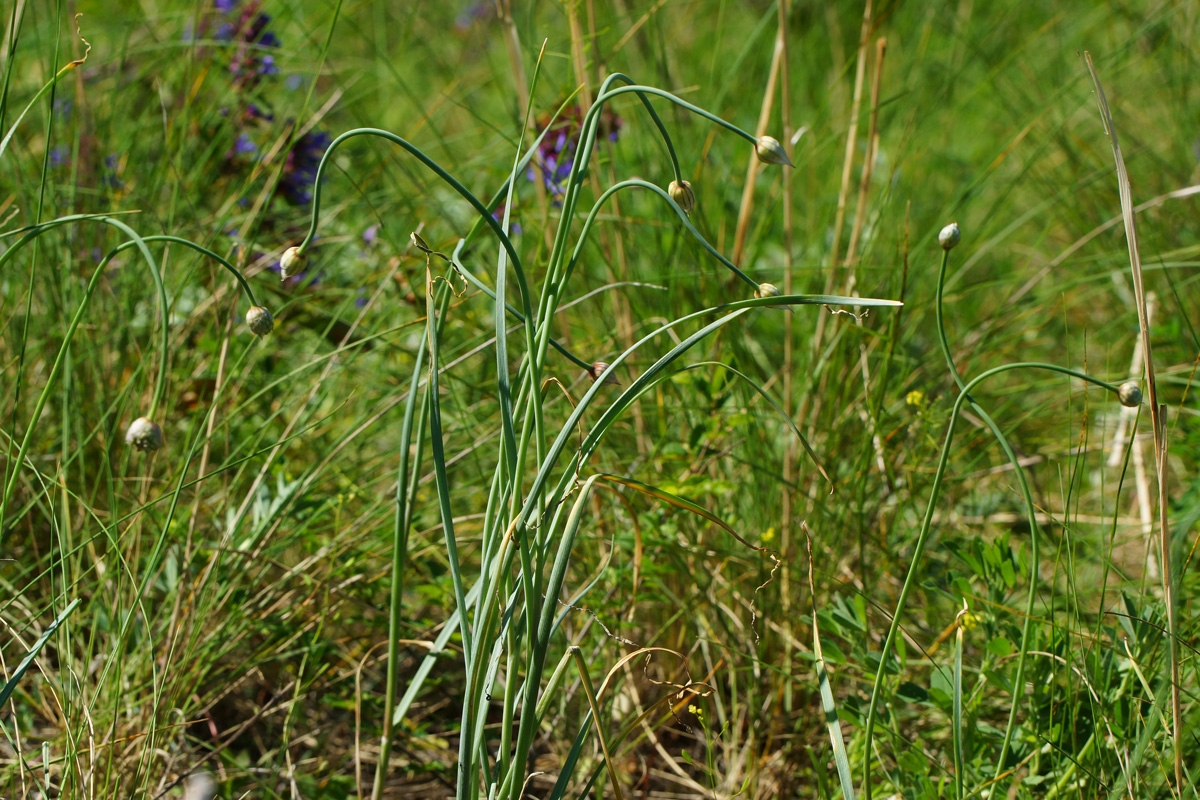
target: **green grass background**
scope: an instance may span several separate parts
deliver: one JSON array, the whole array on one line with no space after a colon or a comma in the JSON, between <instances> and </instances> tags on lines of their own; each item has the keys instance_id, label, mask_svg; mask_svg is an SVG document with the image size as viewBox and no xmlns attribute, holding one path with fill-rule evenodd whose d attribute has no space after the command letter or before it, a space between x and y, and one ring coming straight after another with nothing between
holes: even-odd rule
<instances>
[{"instance_id":1,"label":"green grass background","mask_svg":"<svg viewBox=\"0 0 1200 800\"><path fill-rule=\"evenodd\" d=\"M795 309L792 362L784 362L784 312L760 308L686 356L732 365L780 401L790 366L791 407L833 480L834 492L802 457L784 480L788 427L752 388L717 366L688 371L658 385L619 421L588 469L631 477L702 505L754 543L781 550L779 569L702 518L634 490L596 494L571 562L567 595L597 581L553 641L582 647L597 681L637 644L681 652L618 667L600 721L609 738L689 675L710 688L651 718L612 750L623 797L841 797L813 656L814 608L857 792L868 757L877 797L955 797L954 742L961 743L968 796L1162 798L1196 794L1195 544L1200 503L1194 371L1200 347L1197 198L1167 195L1200 182L1200 7L1190 2L1024 3L876 3L840 256L845 259L867 140L875 39L885 36L875 159L854 270L861 295L904 300L904 310L829 316L819 350L812 347L821 306ZM248 304L222 269L182 248L154 245L170 299L168 389L158 413L168 447L151 457L124 446L124 429L148 404L158 363L156 297L143 264L127 252L103 276L42 416L30 415L99 255L122 240L97 223L68 224L17 250L0 270L1 404L6 483L25 430L36 428L2 531L0 651L6 678L58 613L80 599L0 711L0 795L15 797L180 797L179 776L209 771L222 797L350 797L369 789L380 746L399 418L424 328L424 258L408 244L410 231L447 253L473 222L469 207L395 148L360 138L338 151L326 183L313 285L283 285L267 267L308 229L308 208L285 202L276 183L297 125L334 134L359 125L387 128L414 142L482 198L498 190L510 171L524 111L496 13L460 20L469 3L266 1L280 74L239 89L229 70L230 47L206 35L207 2L4 2L4 90L0 212L4 232L70 214L112 213L144 235L168 233L206 245L244 269L277 330L260 342L240 323ZM1148 570L1132 457L1108 465L1120 410L1112 398L1055 374L1007 373L976 393L1023 459L1041 513L1041 578L1017 730L1001 782L993 785L1024 618L1030 530L1011 470L987 430L969 419L961 428L869 754L862 728L883 637L909 562L956 389L938 352L934 305L941 226L961 224L946 286L946 329L961 372L970 376L1011 361L1049 361L1117 382L1128 378L1138 328L1111 153L1082 58L1090 51L1107 90L1138 204L1161 198L1138 216L1160 390L1168 408L1170 500L1182 661L1184 786L1175 787L1162 584ZM795 291L845 290L846 266L830 264L863 17L861 4L793 2L787 28L795 170L759 174L741 266L754 279L784 285L783 181L791 181ZM589 91L611 70L666 89L753 132L769 74L779 12L769 2L579 0ZM627 195L589 243L567 302L601 289L555 317L555 334L586 360L613 360L625 340L698 309L749 296L645 193ZM473 290L450 304L442 344L441 407L460 555L476 561L500 428L490 300ZM390 797L453 795L463 672L451 646L400 728L386 783ZM666 103L656 104L698 198L693 222L722 253L732 253L750 149L744 141ZM425 475L410 533L400 669L402 691L455 605L433 478ZM529 74L545 41L533 116L554 111L577 87L566 6L548 1L512 4L522 60ZM634 175L666 187L671 166L649 120L628 95L613 104L624 122L618 141L597 148L599 185ZM535 740L529 795L549 796L588 703L570 672ZM544 227L558 218L522 175L517 180L518 247L536 287L545 268ZM555 434L588 384L581 369L552 353L547 363L546 426ZM590 738L565 795L616 795ZM962 733L952 728L955 620L964 600ZM63 64L84 54L71 17L92 50L20 123L17 115ZM494 284L494 246L474 246L463 261ZM1138 422L1153 496L1148 413ZM263 160L228 156L244 133ZM617 378L626 384L651 361L640 353ZM777 100L766 132L783 137ZM242 121L249 102L274 118ZM811 573L800 520L813 531Z\"/></svg>"}]
</instances>

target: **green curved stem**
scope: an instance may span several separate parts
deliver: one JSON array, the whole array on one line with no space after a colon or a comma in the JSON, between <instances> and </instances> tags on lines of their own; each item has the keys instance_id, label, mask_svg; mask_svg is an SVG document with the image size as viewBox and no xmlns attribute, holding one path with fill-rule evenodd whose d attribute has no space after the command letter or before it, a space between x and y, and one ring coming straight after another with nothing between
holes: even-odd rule
<instances>
[{"instance_id":1,"label":"green curved stem","mask_svg":"<svg viewBox=\"0 0 1200 800\"><path fill-rule=\"evenodd\" d=\"M669 134L661 119L644 93L639 91L637 94L648 114L659 131L667 149L676 181L682 181L683 177L676 152ZM602 97L608 90L611 83L618 80L624 82L626 86L638 86L635 82L625 74L617 72L609 74L601 85L598 95Z\"/></svg>"},{"instance_id":2,"label":"green curved stem","mask_svg":"<svg viewBox=\"0 0 1200 800\"><path fill-rule=\"evenodd\" d=\"M333 140L322 157L314 181L312 214L309 231L299 246L302 255L315 236L318 225L322 188L322 179L332 154L343 142L358 136L376 136L398 145L414 156L471 204L483 220L498 238L507 255L512 261L520 285L526 317L534 319L528 304L528 290L520 259L504 230L478 198L422 151L398 135L385 130L374 128L357 128L343 133Z\"/></svg>"},{"instance_id":3,"label":"green curved stem","mask_svg":"<svg viewBox=\"0 0 1200 800\"><path fill-rule=\"evenodd\" d=\"M687 215L670 196L668 192L657 185L641 179L634 178L625 180L615 184L605 191L597 200L585 221L580 233L577 244L565 271L561 284L565 285L581 255L586 236L599 213L604 202L617 192L625 188L635 187L647 189L661 197L677 215L687 230L704 249L739 278L756 290L760 284L748 276L709 243L692 223Z\"/></svg>"},{"instance_id":4,"label":"green curved stem","mask_svg":"<svg viewBox=\"0 0 1200 800\"><path fill-rule=\"evenodd\" d=\"M162 241L180 244L213 258L233 274L253 305L257 305L252 290L242 274L228 261L211 250L182 238L170 235L154 235L142 237L123 223L108 217L87 215L74 215L41 225L31 227L15 245L0 256L0 267L26 243L46 232L67 222L83 219L100 221L113 226L132 237L129 241L119 244L106 255L96 269L85 291L85 295L69 325L42 392L37 401L31 419L36 422L39 418L66 357L67 351L100 277L113 258L123 251L136 247L150 267L158 295L162 320L160 324L160 360L154 393L147 416L152 419L165 392L167 359L169 348L167 316L168 306L165 290L158 267L145 243ZM18 470L14 469L5 487L0 503L0 521L4 518L14 488ZM16 465L23 463L36 425L32 421L26 431L18 450Z\"/></svg>"},{"instance_id":5,"label":"green curved stem","mask_svg":"<svg viewBox=\"0 0 1200 800\"><path fill-rule=\"evenodd\" d=\"M881 653L865 724L864 771L863 791L865 797L871 798L870 780L871 748L875 715L888 656L894 644L899 629L901 616L908 596L916 580L916 575L922 558L949 458L956 426L963 406L973 389L992 376L1017 369L1037 369L1055 372L1086 381L1116 394L1118 387L1074 370L1056 365L1036 362L1016 362L988 370L966 384L955 402L930 493L930 497L914 549L908 572L904 581Z\"/></svg>"},{"instance_id":6,"label":"green curved stem","mask_svg":"<svg viewBox=\"0 0 1200 800\"><path fill-rule=\"evenodd\" d=\"M62 367L71 338L78 325L99 276L117 251L113 250L100 264L93 276L84 299L71 322L43 390L39 396L18 450L13 470L0 497L0 522L4 519L15 484L29 447L36 424L47 401L55 378ZM160 359L154 392L147 416L152 418L165 392L167 376L167 360L169 352L168 327L168 302L158 266L145 243L145 239L124 223L109 217L94 217L98 221L113 226L131 238L130 246L136 246L148 265L157 290L160 308ZM0 268L26 244L52 229L71 220L65 218L33 227L0 257Z\"/></svg>"},{"instance_id":7,"label":"green curved stem","mask_svg":"<svg viewBox=\"0 0 1200 800\"><path fill-rule=\"evenodd\" d=\"M993 418L967 393L967 399L972 409L992 432L1012 467L1025 503L1030 529L1031 547L1029 585L1020 648L1013 685L1009 716L996 765L995 781L999 781L1015 727L1017 712L1024 689L1024 673L1033 625L1033 616L1039 572L1039 531L1034 500L1024 471L1015 452ZM944 319L944 286L950 251L944 248L937 283L935 313L941 351L951 374L961 392L966 393L966 386L958 371L949 346Z\"/></svg>"},{"instance_id":8,"label":"green curved stem","mask_svg":"<svg viewBox=\"0 0 1200 800\"><path fill-rule=\"evenodd\" d=\"M201 245L180 237L165 234L142 237L144 242L154 242L158 241L175 243L184 246L209 257L216 261L230 273L238 283L250 302L252 306L259 306L249 283L241 272L230 262L215 252ZM127 249L132 243L125 243L118 246L117 250Z\"/></svg>"}]
</instances>

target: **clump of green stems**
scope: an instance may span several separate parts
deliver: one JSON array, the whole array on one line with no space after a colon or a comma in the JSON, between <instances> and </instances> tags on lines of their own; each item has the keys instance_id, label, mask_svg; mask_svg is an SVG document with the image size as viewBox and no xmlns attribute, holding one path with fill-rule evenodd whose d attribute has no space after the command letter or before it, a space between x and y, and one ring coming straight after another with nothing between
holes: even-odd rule
<instances>
[{"instance_id":1,"label":"clump of green stems","mask_svg":"<svg viewBox=\"0 0 1200 800\"><path fill-rule=\"evenodd\" d=\"M972 396L972 392L993 376L1017 370L1051 371L1075 378L1105 389L1117 397L1121 387L1071 369L1047 363L1031 362L1012 363L989 369L969 381L961 377L950 350L943 315L944 288L950 252L958 242L957 225L952 236L947 236L950 226L943 232L943 253L937 281L935 314L941 353L959 391L953 407L933 481L927 506L912 553L910 565L893 612L880 656L864 727L863 766L863 793L868 800L872 795L871 773L873 732L889 656L895 643L907 599L917 579L950 456L957 424L965 407L969 407L984 423L994 436L1012 467L1023 499L1030 531L1030 568L1027 597L1020 646L1017 658L1009 716L996 764L995 782L1001 778L1014 731L1023 690L1026 657L1032 647L1031 636L1039 571L1039 533L1035 504L1023 469L1013 449L996 422ZM961 800L965 792L962 774L956 774L956 796ZM961 768L961 742L956 737L957 766ZM961 733L961 719L954 719L955 733ZM956 714L961 712L961 703L956 706Z\"/></svg>"},{"instance_id":2,"label":"clump of green stems","mask_svg":"<svg viewBox=\"0 0 1200 800\"><path fill-rule=\"evenodd\" d=\"M401 428L400 457L394 520L388 659L381 751L372 796L382 794L396 725L404 718L438 655L457 631L461 637L465 680L456 781L459 800L481 797L508 800L520 796L526 779L529 755L548 693L562 680L571 652L567 652L545 688L542 680L552 639L565 614L558 607L572 550L596 476L580 481L587 461L619 415L644 393L672 374L670 367L696 344L759 306L818 305L899 306L895 301L818 295L765 296L710 307L667 322L611 360L611 371L670 330L718 315L663 354L608 405L577 448L567 446L587 411L608 398L600 381L594 381L556 433L548 433L543 413L542 384L550 345L586 371L592 364L559 345L551 335L554 317L602 207L619 191L638 188L656 195L704 250L748 286L748 297L760 286L705 240L667 190L641 179L621 180L602 192L585 218L572 247L570 238L605 105L624 94L636 95L662 138L676 182L684 180L671 137L649 101L657 97L705 118L756 145L759 139L725 120L660 89L636 84L623 74L607 77L584 118L576 157L561 200L561 211L539 297L533 297L519 253L507 234L509 210L501 222L491 216L503 199L510 210L515 179L536 155L538 140L516 156L508 180L485 204L420 149L394 133L375 128L358 128L339 135L325 152L314 180L312 226L296 252L303 258L318 228L323 178L334 152L347 140L365 136L381 138L406 150L471 205L479 217L450 255L438 253L412 237L427 259L426 347L417 353ZM458 550L443 444L438 386L440 339L453 282L464 280L493 299L501 443L484 517L481 562L475 580L470 582ZM427 431L456 609L401 698L397 700L401 603L409 534ZM462 254L485 226L498 240L494 288L488 286L462 263ZM594 709L585 715L551 797L562 797L595 717ZM523 323L524 351L515 372L510 367L506 327L509 314ZM493 694L502 695L503 709L498 744L485 736L486 707ZM507 303L510 266L518 288L517 306ZM445 274L434 276L434 258L446 262ZM493 689L503 663L506 679L501 690Z\"/></svg>"},{"instance_id":3,"label":"clump of green stems","mask_svg":"<svg viewBox=\"0 0 1200 800\"><path fill-rule=\"evenodd\" d=\"M74 314L68 324L63 340L30 416L31 420L19 444L14 464L24 463L41 415L65 363L72 340L82 320L101 277L114 258L123 251L136 248L149 271L156 290L159 314L158 364L153 392L145 417L153 421L166 390L169 355L169 337L168 316L170 307L159 267L146 244L157 242L174 243L194 250L212 258L233 274L252 306L257 306L253 291L243 275L227 260L207 248L182 238L171 235L142 236L122 221L108 215L67 215L66 216L4 234L0 238L22 235L17 241L0 256L0 269L27 245L52 229L80 222L95 222L111 226L127 236L128 240L109 251L97 265ZM5 519L20 470L14 467L6 480L0 500L0 521Z\"/></svg>"}]
</instances>

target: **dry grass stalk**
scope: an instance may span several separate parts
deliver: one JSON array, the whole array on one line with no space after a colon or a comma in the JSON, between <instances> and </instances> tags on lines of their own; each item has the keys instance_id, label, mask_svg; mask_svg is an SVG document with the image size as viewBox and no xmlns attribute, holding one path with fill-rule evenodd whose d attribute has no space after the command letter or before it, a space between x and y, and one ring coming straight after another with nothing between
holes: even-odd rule
<instances>
[{"instance_id":1,"label":"dry grass stalk","mask_svg":"<svg viewBox=\"0 0 1200 800\"><path fill-rule=\"evenodd\" d=\"M1153 433L1159 500L1159 539L1164 601L1166 606L1171 667L1173 732L1175 737L1175 767L1177 787L1181 792L1183 787L1181 733L1181 708L1176 617L1171 565L1167 499L1167 467L1165 433L1165 406L1158 402L1148 313L1136 231L1136 221L1129 180L1109 106L1090 54L1085 51L1084 55L1093 83L1099 109L1112 146L1118 181L1119 193L1129 253L1135 298L1138 314Z\"/></svg>"}]
</instances>

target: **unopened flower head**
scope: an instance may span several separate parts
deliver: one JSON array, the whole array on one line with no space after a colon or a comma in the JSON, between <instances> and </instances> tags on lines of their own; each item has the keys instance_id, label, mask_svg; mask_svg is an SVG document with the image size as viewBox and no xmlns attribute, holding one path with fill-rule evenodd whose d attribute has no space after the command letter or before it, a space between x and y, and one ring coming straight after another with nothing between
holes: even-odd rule
<instances>
[{"instance_id":1,"label":"unopened flower head","mask_svg":"<svg viewBox=\"0 0 1200 800\"><path fill-rule=\"evenodd\" d=\"M589 376L593 382L600 380L601 376L608 370L610 366L607 362L597 361L592 364L588 371ZM617 381L614 375L609 374L603 376L602 385L620 385L619 381Z\"/></svg>"},{"instance_id":2,"label":"unopened flower head","mask_svg":"<svg viewBox=\"0 0 1200 800\"><path fill-rule=\"evenodd\" d=\"M1132 381L1128 381L1120 386L1118 392L1118 398L1121 405L1131 408L1135 408L1141 405L1142 399L1142 393L1137 383Z\"/></svg>"},{"instance_id":3,"label":"unopened flower head","mask_svg":"<svg viewBox=\"0 0 1200 800\"><path fill-rule=\"evenodd\" d=\"M164 441L162 430L158 424L145 417L139 417L131 423L127 430L125 439L127 444L131 445L142 451L154 452L162 448Z\"/></svg>"},{"instance_id":4,"label":"unopened flower head","mask_svg":"<svg viewBox=\"0 0 1200 800\"><path fill-rule=\"evenodd\" d=\"M695 206L695 195L690 182L686 180L678 181L673 180L668 187L668 193L672 200L683 210L685 214L689 214Z\"/></svg>"},{"instance_id":5,"label":"unopened flower head","mask_svg":"<svg viewBox=\"0 0 1200 800\"><path fill-rule=\"evenodd\" d=\"M268 335L273 331L274 325L273 316L267 308L259 306L253 306L246 312L246 322L251 332L260 337Z\"/></svg>"},{"instance_id":6,"label":"unopened flower head","mask_svg":"<svg viewBox=\"0 0 1200 800\"><path fill-rule=\"evenodd\" d=\"M961 233L957 223L951 223L943 228L939 234L938 240L942 248L947 251L955 247L959 242L961 238Z\"/></svg>"},{"instance_id":7,"label":"unopened flower head","mask_svg":"<svg viewBox=\"0 0 1200 800\"><path fill-rule=\"evenodd\" d=\"M755 298L776 297L781 295L780 289L771 283L761 283L755 291L754 294Z\"/></svg>"},{"instance_id":8,"label":"unopened flower head","mask_svg":"<svg viewBox=\"0 0 1200 800\"><path fill-rule=\"evenodd\" d=\"M761 162L771 165L794 167L784 148L778 140L770 136L760 136L757 141L755 148L756 155Z\"/></svg>"},{"instance_id":9,"label":"unopened flower head","mask_svg":"<svg viewBox=\"0 0 1200 800\"><path fill-rule=\"evenodd\" d=\"M281 275L281 279L284 280L297 274L303 270L307 257L301 250L299 246L293 246L285 250L279 260Z\"/></svg>"}]
</instances>

